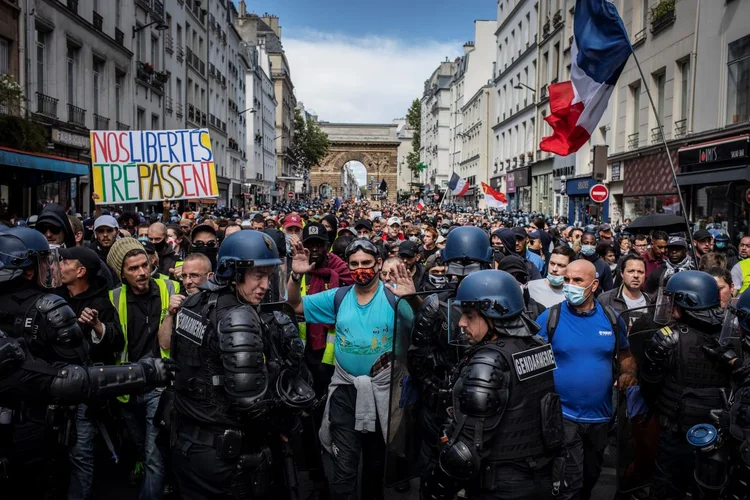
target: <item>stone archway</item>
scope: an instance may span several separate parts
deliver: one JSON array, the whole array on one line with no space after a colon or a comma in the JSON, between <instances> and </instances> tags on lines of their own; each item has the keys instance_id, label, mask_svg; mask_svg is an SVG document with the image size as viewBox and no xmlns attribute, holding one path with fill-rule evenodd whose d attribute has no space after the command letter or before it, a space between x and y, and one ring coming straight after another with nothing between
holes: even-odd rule
<instances>
[{"instance_id":1,"label":"stone archway","mask_svg":"<svg viewBox=\"0 0 750 500\"><path fill-rule=\"evenodd\" d=\"M310 172L310 182L313 193L318 193L320 184L328 184L332 187L335 196L341 194L341 170L348 161L359 161L366 167L368 176L373 176L378 184L384 179L388 187L387 200L396 203L397 188L398 154L399 139L396 134L397 126L393 124L344 124L319 122L321 129L328 134L330 142L329 152L319 165L312 168Z\"/></svg>"}]
</instances>

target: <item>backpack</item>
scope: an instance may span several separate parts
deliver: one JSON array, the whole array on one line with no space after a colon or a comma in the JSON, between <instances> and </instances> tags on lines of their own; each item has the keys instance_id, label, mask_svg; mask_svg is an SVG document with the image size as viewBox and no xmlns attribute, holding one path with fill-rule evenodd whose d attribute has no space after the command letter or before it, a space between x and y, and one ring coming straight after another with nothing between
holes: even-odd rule
<instances>
[{"instance_id":1,"label":"backpack","mask_svg":"<svg viewBox=\"0 0 750 500\"><path fill-rule=\"evenodd\" d=\"M345 296L353 287L353 285L350 285L337 288L334 297L334 317L336 317L341 304ZM384 285L383 288L387 299L394 312L396 311L396 302L397 298L389 288Z\"/></svg>"},{"instance_id":2,"label":"backpack","mask_svg":"<svg viewBox=\"0 0 750 500\"><path fill-rule=\"evenodd\" d=\"M549 309L549 313L547 321L547 342L551 345L554 334L559 322L560 314L562 303L557 303ZM615 337L615 347L614 356L616 359L619 351L619 343L618 334L619 322L617 314L612 307L606 305L602 305L605 314L611 325L613 333Z\"/></svg>"}]
</instances>

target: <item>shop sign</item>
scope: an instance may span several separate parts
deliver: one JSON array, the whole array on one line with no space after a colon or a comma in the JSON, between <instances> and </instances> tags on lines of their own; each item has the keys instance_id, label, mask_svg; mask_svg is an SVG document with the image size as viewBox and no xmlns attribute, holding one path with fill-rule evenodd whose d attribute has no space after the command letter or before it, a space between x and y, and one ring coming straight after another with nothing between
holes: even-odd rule
<instances>
[{"instance_id":1,"label":"shop sign","mask_svg":"<svg viewBox=\"0 0 750 500\"><path fill-rule=\"evenodd\" d=\"M511 194L515 193L516 191L515 178L513 174L514 173L508 173L506 176L506 193Z\"/></svg>"},{"instance_id":2,"label":"shop sign","mask_svg":"<svg viewBox=\"0 0 750 500\"><path fill-rule=\"evenodd\" d=\"M514 184L516 188L530 186L530 181L529 177L530 170L527 168L522 168L511 172L508 174L514 178Z\"/></svg>"},{"instance_id":3,"label":"shop sign","mask_svg":"<svg viewBox=\"0 0 750 500\"><path fill-rule=\"evenodd\" d=\"M616 181L621 181L621 164L620 162L616 162L611 165L611 181L615 182Z\"/></svg>"},{"instance_id":4,"label":"shop sign","mask_svg":"<svg viewBox=\"0 0 750 500\"><path fill-rule=\"evenodd\" d=\"M51 140L53 142L82 149L89 149L91 144L89 137L76 134L65 131L59 129L53 128L51 132Z\"/></svg>"},{"instance_id":5,"label":"shop sign","mask_svg":"<svg viewBox=\"0 0 750 500\"><path fill-rule=\"evenodd\" d=\"M678 160L681 167L731 161L744 160L750 156L750 136L744 136L718 141L714 141L682 148L678 152Z\"/></svg>"},{"instance_id":6,"label":"shop sign","mask_svg":"<svg viewBox=\"0 0 750 500\"><path fill-rule=\"evenodd\" d=\"M590 191L591 187L597 184L596 180L590 177L585 178L571 179L567 181L566 186L566 192L569 196L573 196L582 195L588 196Z\"/></svg>"},{"instance_id":7,"label":"shop sign","mask_svg":"<svg viewBox=\"0 0 750 500\"><path fill-rule=\"evenodd\" d=\"M571 165L569 166L557 168L552 171L553 177L554 179L560 178L564 176L569 178L575 175L575 165Z\"/></svg>"}]
</instances>

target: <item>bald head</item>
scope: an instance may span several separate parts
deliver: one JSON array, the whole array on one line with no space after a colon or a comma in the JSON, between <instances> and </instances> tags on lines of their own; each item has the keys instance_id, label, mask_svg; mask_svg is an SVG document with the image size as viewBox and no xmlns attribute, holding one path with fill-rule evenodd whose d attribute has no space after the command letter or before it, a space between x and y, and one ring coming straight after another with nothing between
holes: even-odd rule
<instances>
[{"instance_id":1,"label":"bald head","mask_svg":"<svg viewBox=\"0 0 750 500\"><path fill-rule=\"evenodd\" d=\"M598 286L598 282L596 279L596 267L590 262L584 259L580 259L572 262L567 266L566 271L565 283L574 285L586 288L596 281L592 287L592 292L595 292Z\"/></svg>"},{"instance_id":2,"label":"bald head","mask_svg":"<svg viewBox=\"0 0 750 500\"><path fill-rule=\"evenodd\" d=\"M148 231L147 237L151 243L158 247L162 243L166 240L167 234L167 229L164 224L159 222L155 222L149 226Z\"/></svg>"}]
</instances>

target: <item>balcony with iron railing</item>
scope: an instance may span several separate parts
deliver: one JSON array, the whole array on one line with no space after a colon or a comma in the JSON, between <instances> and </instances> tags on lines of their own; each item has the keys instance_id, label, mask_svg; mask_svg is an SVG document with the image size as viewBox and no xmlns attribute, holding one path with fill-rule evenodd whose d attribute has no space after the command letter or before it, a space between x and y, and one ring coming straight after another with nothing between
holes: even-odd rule
<instances>
[{"instance_id":1,"label":"balcony with iron railing","mask_svg":"<svg viewBox=\"0 0 750 500\"><path fill-rule=\"evenodd\" d=\"M117 121L116 122L116 126L117 130L124 131L130 130L130 125Z\"/></svg>"},{"instance_id":2,"label":"balcony with iron railing","mask_svg":"<svg viewBox=\"0 0 750 500\"><path fill-rule=\"evenodd\" d=\"M683 119L681 120L675 121L675 128L674 126L675 133L675 137L681 137L685 135L686 134L687 124L687 119Z\"/></svg>"},{"instance_id":3,"label":"balcony with iron railing","mask_svg":"<svg viewBox=\"0 0 750 500\"><path fill-rule=\"evenodd\" d=\"M183 111L183 104L178 102L176 105L176 108L175 113L178 118L182 118L184 116Z\"/></svg>"},{"instance_id":4,"label":"balcony with iron railing","mask_svg":"<svg viewBox=\"0 0 750 500\"><path fill-rule=\"evenodd\" d=\"M165 49L168 53L173 54L174 50L174 40L171 34L167 33L165 37Z\"/></svg>"},{"instance_id":5,"label":"balcony with iron railing","mask_svg":"<svg viewBox=\"0 0 750 500\"><path fill-rule=\"evenodd\" d=\"M171 97L165 97L164 102L165 111L170 114L173 112L173 101Z\"/></svg>"},{"instance_id":6,"label":"balcony with iron railing","mask_svg":"<svg viewBox=\"0 0 750 500\"><path fill-rule=\"evenodd\" d=\"M57 108L58 100L52 97L36 91L37 101L37 113L51 118L58 119Z\"/></svg>"},{"instance_id":7,"label":"balcony with iron railing","mask_svg":"<svg viewBox=\"0 0 750 500\"><path fill-rule=\"evenodd\" d=\"M648 29L644 28L638 32L633 36L633 40L632 45L634 47L638 46L645 42L647 38L647 30Z\"/></svg>"},{"instance_id":8,"label":"balcony with iron railing","mask_svg":"<svg viewBox=\"0 0 750 500\"><path fill-rule=\"evenodd\" d=\"M546 84L542 86L540 90L540 99L543 99L548 98L548 85Z\"/></svg>"},{"instance_id":9,"label":"balcony with iron railing","mask_svg":"<svg viewBox=\"0 0 750 500\"><path fill-rule=\"evenodd\" d=\"M207 127L207 115L205 112L201 112L201 116L200 125L205 127L206 125Z\"/></svg>"},{"instance_id":10,"label":"balcony with iron railing","mask_svg":"<svg viewBox=\"0 0 750 500\"><path fill-rule=\"evenodd\" d=\"M661 127L655 127L651 129L651 140L652 144L662 143L663 139L663 128Z\"/></svg>"},{"instance_id":11,"label":"balcony with iron railing","mask_svg":"<svg viewBox=\"0 0 750 500\"><path fill-rule=\"evenodd\" d=\"M69 103L68 104L68 122L81 127L85 127L85 120L86 110Z\"/></svg>"},{"instance_id":12,"label":"balcony with iron railing","mask_svg":"<svg viewBox=\"0 0 750 500\"><path fill-rule=\"evenodd\" d=\"M628 135L628 144L630 149L637 149L639 146L639 133L637 132L632 134Z\"/></svg>"},{"instance_id":13,"label":"balcony with iron railing","mask_svg":"<svg viewBox=\"0 0 750 500\"><path fill-rule=\"evenodd\" d=\"M94 122L94 130L109 130L109 118L102 116L98 114L93 114Z\"/></svg>"},{"instance_id":14,"label":"balcony with iron railing","mask_svg":"<svg viewBox=\"0 0 750 500\"><path fill-rule=\"evenodd\" d=\"M98 12L94 11L93 14L93 24L95 28L96 29L100 31L104 30L103 29L103 18Z\"/></svg>"},{"instance_id":15,"label":"balcony with iron railing","mask_svg":"<svg viewBox=\"0 0 750 500\"><path fill-rule=\"evenodd\" d=\"M184 59L184 50L182 45L178 42L176 45L176 57L179 62L182 62Z\"/></svg>"},{"instance_id":16,"label":"balcony with iron railing","mask_svg":"<svg viewBox=\"0 0 750 500\"><path fill-rule=\"evenodd\" d=\"M654 35L664 30L673 24L676 20L675 9L676 0L660 0L651 10L651 33Z\"/></svg>"},{"instance_id":17,"label":"balcony with iron railing","mask_svg":"<svg viewBox=\"0 0 750 500\"><path fill-rule=\"evenodd\" d=\"M188 120L192 122L197 123L198 123L200 119L196 120L195 115L195 108L193 104L188 104Z\"/></svg>"}]
</instances>

